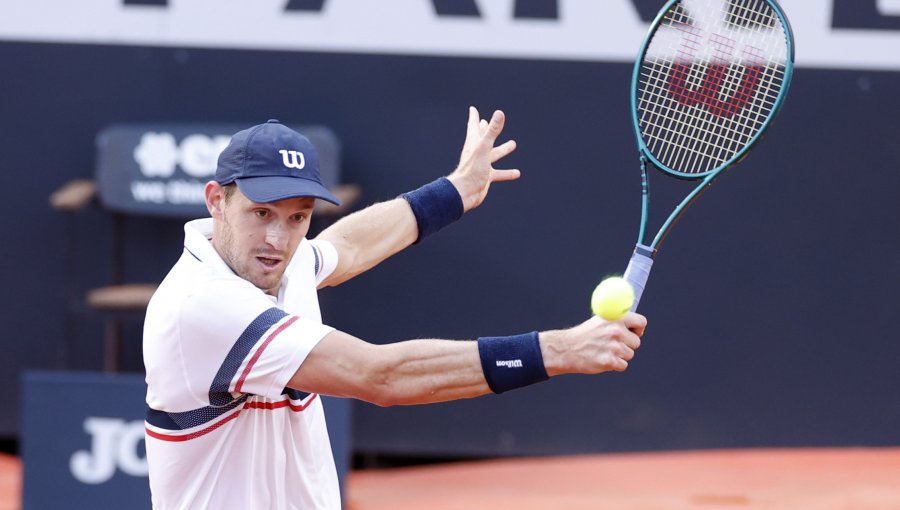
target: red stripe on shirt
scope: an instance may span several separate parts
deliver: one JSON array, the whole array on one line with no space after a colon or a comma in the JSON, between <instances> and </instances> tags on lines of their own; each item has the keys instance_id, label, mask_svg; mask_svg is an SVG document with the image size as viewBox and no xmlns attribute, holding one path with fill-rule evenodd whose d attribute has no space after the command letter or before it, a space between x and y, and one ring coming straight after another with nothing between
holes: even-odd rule
<instances>
[{"instance_id":1,"label":"red stripe on shirt","mask_svg":"<svg viewBox=\"0 0 900 510\"><path fill-rule=\"evenodd\" d=\"M298 316L293 316L276 329L259 347L253 356L247 364L236 385L235 390L238 393L242 393L242 386L247 377L255 364L261 356L266 347L273 341L275 337L299 318Z\"/></svg>"},{"instance_id":2,"label":"red stripe on shirt","mask_svg":"<svg viewBox=\"0 0 900 510\"><path fill-rule=\"evenodd\" d=\"M272 410L285 407L289 407L292 411L299 412L304 410L314 401L318 394L312 394L305 402L299 405L292 404L289 399L276 402L260 402L252 401L245 404L244 408L255 409Z\"/></svg>"},{"instance_id":3,"label":"red stripe on shirt","mask_svg":"<svg viewBox=\"0 0 900 510\"><path fill-rule=\"evenodd\" d=\"M292 404L290 399L274 402L258 402L254 401L246 402L242 408L218 422L204 429L183 435L177 435L163 434L155 431L145 426L146 434L157 439L172 442L181 442L190 440L207 434L215 430L230 421L234 419L245 409L275 410L286 407L295 412L300 412L305 410L316 398L318 394L311 394L304 403L298 405Z\"/></svg>"}]
</instances>

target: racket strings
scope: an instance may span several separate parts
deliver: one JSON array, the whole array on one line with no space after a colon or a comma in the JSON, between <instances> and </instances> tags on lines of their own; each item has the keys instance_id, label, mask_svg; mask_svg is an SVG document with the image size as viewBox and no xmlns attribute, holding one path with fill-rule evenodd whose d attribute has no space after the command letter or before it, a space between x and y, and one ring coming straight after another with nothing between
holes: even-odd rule
<instances>
[{"instance_id":1,"label":"racket strings","mask_svg":"<svg viewBox=\"0 0 900 510\"><path fill-rule=\"evenodd\" d=\"M778 19L773 10L765 11L759 8L759 1L757 0L753 8L734 2L729 2L728 14L726 19L726 23L736 28L744 28L748 29L757 28L775 29L778 25Z\"/></svg>"},{"instance_id":2,"label":"racket strings","mask_svg":"<svg viewBox=\"0 0 900 510\"><path fill-rule=\"evenodd\" d=\"M677 104L657 92L654 98L648 99L657 101L652 111L656 118L643 116L644 127L650 129L650 149L657 154L661 143L665 149L661 159L668 160L671 152L680 150L682 158L689 155L706 156L712 159L707 163L718 166L723 163L749 141L757 130L753 124L754 120L761 126L775 101L755 101L756 104L729 122L713 122L709 116L689 116L679 109ZM681 159L669 165L691 173L707 171L709 167L696 168L702 161L696 158L693 165L688 166ZM764 85L762 90L769 90L768 86Z\"/></svg>"},{"instance_id":3,"label":"racket strings","mask_svg":"<svg viewBox=\"0 0 900 510\"><path fill-rule=\"evenodd\" d=\"M674 107L662 105L675 113L658 111L655 118L644 118L642 124L646 131L650 131L650 148L661 160L670 161L672 154L676 149L680 149L682 159L670 165L686 172L693 173L705 170L697 167L703 158L709 158L714 165L722 164L752 137L752 133L737 130L727 124L723 125L716 125L708 121L697 122L698 117L688 124ZM693 156L693 165L687 165L683 158ZM660 152L660 147L663 143L666 150Z\"/></svg>"},{"instance_id":4,"label":"racket strings","mask_svg":"<svg viewBox=\"0 0 900 510\"><path fill-rule=\"evenodd\" d=\"M690 175L704 174L724 165L752 141L773 113L784 82L787 57L787 36L775 11L763 0L685 0L673 5L666 14L647 47L640 71L638 97L639 129L650 152L662 163L675 171Z\"/></svg>"},{"instance_id":5,"label":"racket strings","mask_svg":"<svg viewBox=\"0 0 900 510\"><path fill-rule=\"evenodd\" d=\"M689 173L701 172L706 170L697 166L703 157L708 157L715 166L723 164L742 147L747 144L762 125L774 107L774 99L763 99L752 103L750 107L737 114L738 122L714 123L709 117L693 116L686 116L677 103L661 92L663 86L659 85L644 97L639 108L642 112L641 125L650 142L647 147L662 160L670 160L673 152L680 149L682 158L691 155L697 156L689 168L680 161L670 166ZM653 73L644 75L647 80L655 80L661 83L668 71L659 66ZM774 98L770 84L774 79L763 79L762 94ZM646 106L644 102L652 104L652 108ZM778 70L769 67L769 72Z\"/></svg>"},{"instance_id":6,"label":"racket strings","mask_svg":"<svg viewBox=\"0 0 900 510\"><path fill-rule=\"evenodd\" d=\"M715 134L715 130L709 129L709 119L694 117L689 125L689 129L675 141L684 146L686 141L694 142L687 146L687 150L682 152L682 158L696 155L709 154L711 148L717 153L711 155L715 161L721 163L734 146L746 140L732 138L730 144L723 144L717 147L710 144L710 134ZM703 83L699 84L700 94L720 93L724 90L727 94L737 98L737 102L742 105L747 102L747 94L739 90L737 84L747 78L739 78L737 74L728 74L721 68L710 67L700 74L697 67L690 67L690 74L694 79L694 87L698 86L698 75L713 76L711 80L712 84L704 87ZM733 51L733 46L720 43L725 39L712 34L709 39L714 43L719 43L714 52L715 56L721 60L726 59ZM680 94L675 95L677 101L682 104L686 103L690 106L698 101L685 92L687 84L682 82ZM707 101L711 113L718 116L723 116L724 110L719 99L713 101ZM676 160L675 165L681 168L685 168L689 171L696 171L696 165L688 165L687 160ZM676 64L670 71L672 76L684 75L686 66ZM737 14L732 3L729 22L735 23ZM694 52L697 46L695 36L687 47ZM723 76L729 77L718 91L714 89L723 80ZM756 80L755 74L749 81L753 84ZM684 115L679 115L683 121ZM737 135L745 135L744 132ZM696 157L694 163L698 161Z\"/></svg>"}]
</instances>

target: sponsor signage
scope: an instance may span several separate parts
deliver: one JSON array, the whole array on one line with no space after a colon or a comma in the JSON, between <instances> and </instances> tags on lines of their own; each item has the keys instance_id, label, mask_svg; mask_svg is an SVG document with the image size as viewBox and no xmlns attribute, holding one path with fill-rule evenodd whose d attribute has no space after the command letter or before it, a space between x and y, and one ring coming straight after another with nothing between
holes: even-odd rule
<instances>
[{"instance_id":1,"label":"sponsor signage","mask_svg":"<svg viewBox=\"0 0 900 510\"><path fill-rule=\"evenodd\" d=\"M114 125L102 130L97 137L97 180L100 198L104 205L112 209L137 214L177 217L203 217L209 215L205 205L204 185L214 178L218 156L229 142L232 134L251 126L235 124L158 124ZM330 188L337 183L340 162L339 145L336 137L329 129L319 126L298 126L293 128L307 136L319 152L320 170L324 184ZM282 155L287 164L298 165L305 163L297 154L287 153Z\"/></svg>"},{"instance_id":2,"label":"sponsor signage","mask_svg":"<svg viewBox=\"0 0 900 510\"><path fill-rule=\"evenodd\" d=\"M145 403L146 387L143 374L122 374L52 371L29 371L23 377L23 407L22 452L24 471L23 510L32 510L56 508L124 509L137 510L151 507L145 444ZM342 484L349 469L351 402L345 399L323 397L331 441L340 480Z\"/></svg>"},{"instance_id":3,"label":"sponsor signage","mask_svg":"<svg viewBox=\"0 0 900 510\"><path fill-rule=\"evenodd\" d=\"M57 372L26 372L23 378L23 424L21 437L24 472L23 506L25 510L48 508L114 508L147 509L151 508L147 464L144 443L145 384L141 375Z\"/></svg>"},{"instance_id":4,"label":"sponsor signage","mask_svg":"<svg viewBox=\"0 0 900 510\"><path fill-rule=\"evenodd\" d=\"M665 0L393 0L382 2L367 0L168 0L31 0L4 4L0 18L0 40L75 43L391 54L632 62L653 17ZM797 65L805 67L900 70L900 0L780 0L793 26L797 41ZM725 11L730 0L721 0Z\"/></svg>"}]
</instances>

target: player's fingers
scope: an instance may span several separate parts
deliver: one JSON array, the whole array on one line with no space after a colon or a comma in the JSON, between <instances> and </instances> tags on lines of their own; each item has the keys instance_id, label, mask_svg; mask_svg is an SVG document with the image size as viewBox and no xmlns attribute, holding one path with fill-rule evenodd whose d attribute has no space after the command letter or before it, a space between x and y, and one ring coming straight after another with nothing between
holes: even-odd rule
<instances>
[{"instance_id":1,"label":"player's fingers","mask_svg":"<svg viewBox=\"0 0 900 510\"><path fill-rule=\"evenodd\" d=\"M643 315L633 312L628 312L621 320L627 329L639 336L643 336L647 323L647 319Z\"/></svg>"},{"instance_id":2,"label":"player's fingers","mask_svg":"<svg viewBox=\"0 0 900 510\"><path fill-rule=\"evenodd\" d=\"M520 170L516 169L510 169L506 170L493 170L491 177L491 182L499 182L510 181L518 179L521 175Z\"/></svg>"},{"instance_id":3,"label":"player's fingers","mask_svg":"<svg viewBox=\"0 0 900 510\"><path fill-rule=\"evenodd\" d=\"M641 344L641 340L639 336L633 332L629 331L622 335L622 340L625 345L630 349L635 350L639 348Z\"/></svg>"},{"instance_id":4,"label":"player's fingers","mask_svg":"<svg viewBox=\"0 0 900 510\"><path fill-rule=\"evenodd\" d=\"M491 150L490 160L492 164L496 162L516 150L517 144L514 140L510 140L496 147Z\"/></svg>"},{"instance_id":5,"label":"player's fingers","mask_svg":"<svg viewBox=\"0 0 900 510\"><path fill-rule=\"evenodd\" d=\"M469 115L467 125L467 137L475 137L479 132L479 122L480 116L478 110L473 106L469 106Z\"/></svg>"},{"instance_id":6,"label":"player's fingers","mask_svg":"<svg viewBox=\"0 0 900 510\"><path fill-rule=\"evenodd\" d=\"M616 350L605 350L599 357L594 360L597 364L593 373L600 373L610 371L623 371L628 367L628 363L623 352Z\"/></svg>"},{"instance_id":7,"label":"player's fingers","mask_svg":"<svg viewBox=\"0 0 900 510\"><path fill-rule=\"evenodd\" d=\"M483 119L481 119L479 123L479 133L481 134L485 133L489 125L487 120Z\"/></svg>"},{"instance_id":8,"label":"player's fingers","mask_svg":"<svg viewBox=\"0 0 900 510\"><path fill-rule=\"evenodd\" d=\"M622 348L622 352L620 356L620 358L626 361L628 361L632 360L635 354L635 351L631 348L630 348L626 346Z\"/></svg>"},{"instance_id":9,"label":"player's fingers","mask_svg":"<svg viewBox=\"0 0 900 510\"><path fill-rule=\"evenodd\" d=\"M505 123L505 115L501 110L496 110L493 114L485 132L485 139L493 146L495 141L502 131Z\"/></svg>"}]
</instances>

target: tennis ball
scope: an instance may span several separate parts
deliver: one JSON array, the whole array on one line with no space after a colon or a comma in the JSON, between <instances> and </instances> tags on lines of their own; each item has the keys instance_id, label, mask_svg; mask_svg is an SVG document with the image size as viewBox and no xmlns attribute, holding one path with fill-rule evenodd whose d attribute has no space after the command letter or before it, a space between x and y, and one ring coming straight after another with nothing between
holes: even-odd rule
<instances>
[{"instance_id":1,"label":"tennis ball","mask_svg":"<svg viewBox=\"0 0 900 510\"><path fill-rule=\"evenodd\" d=\"M634 291L628 281L621 277L610 277L603 280L594 290L591 299L591 308L594 314L599 316L606 320L613 321L621 319L630 309L634 301Z\"/></svg>"}]
</instances>

